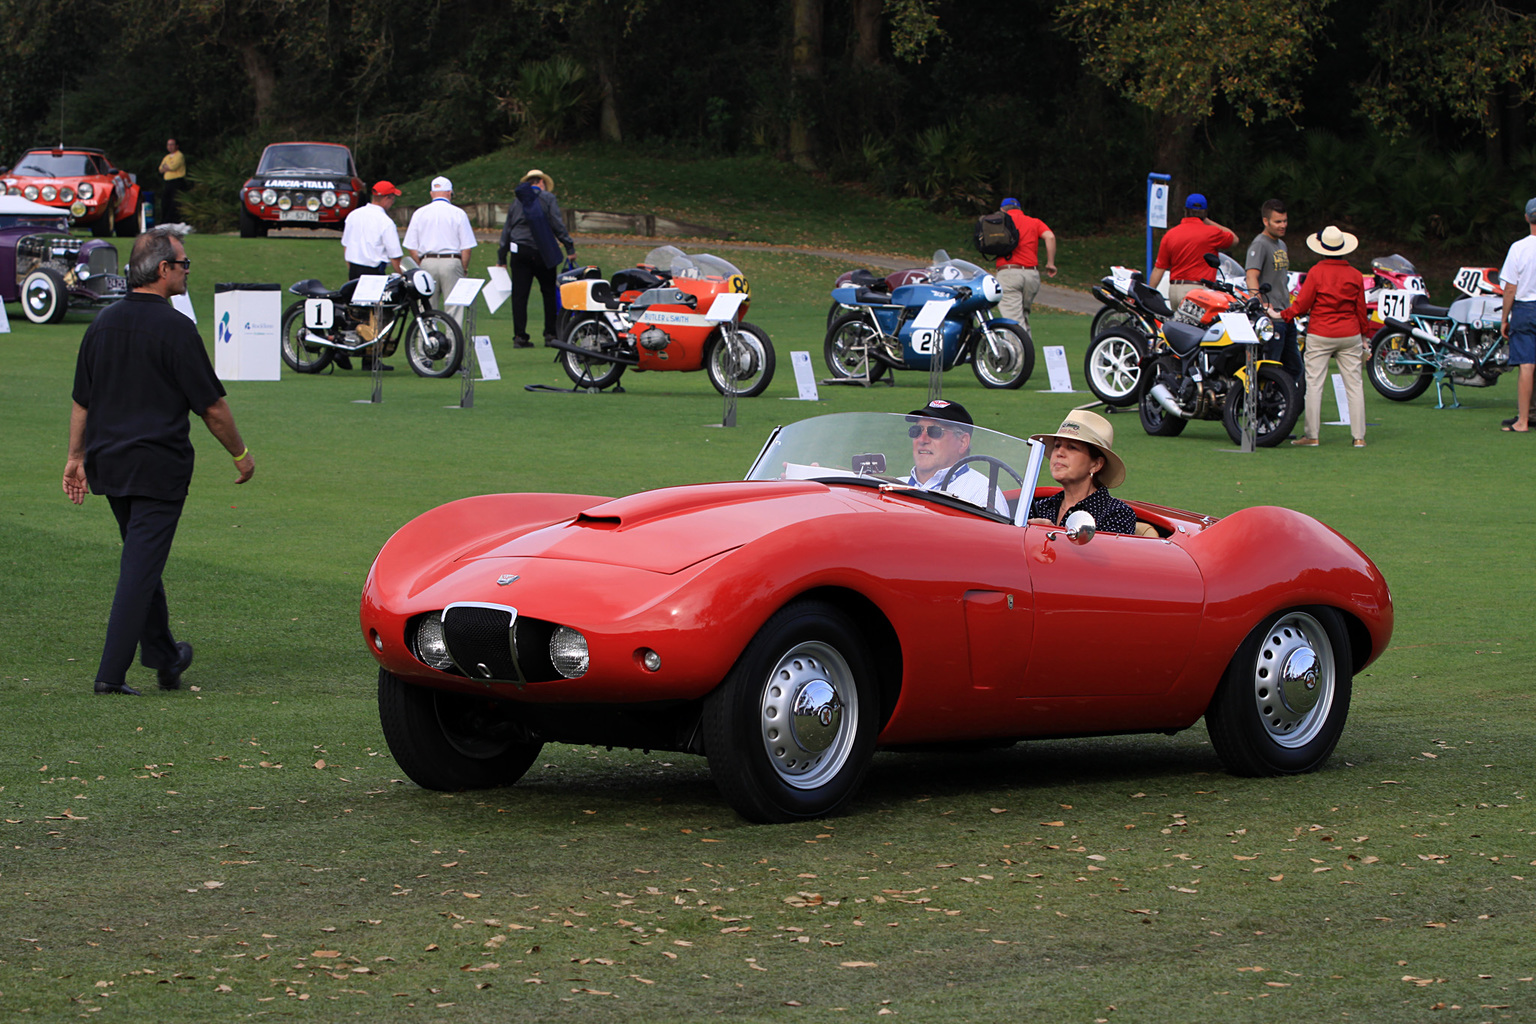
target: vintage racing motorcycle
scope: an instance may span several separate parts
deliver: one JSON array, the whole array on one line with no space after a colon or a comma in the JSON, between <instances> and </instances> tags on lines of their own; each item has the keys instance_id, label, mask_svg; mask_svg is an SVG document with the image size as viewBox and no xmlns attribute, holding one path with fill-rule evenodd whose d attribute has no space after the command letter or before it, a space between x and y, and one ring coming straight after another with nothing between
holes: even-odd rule
<instances>
[{"instance_id":1,"label":"vintage racing motorcycle","mask_svg":"<svg viewBox=\"0 0 1536 1024\"><path fill-rule=\"evenodd\" d=\"M951 259L944 250L937 250L926 282L899 285L888 293L851 282L832 290L833 301L851 310L833 321L825 337L824 360L837 378L878 380L887 370L930 370L937 355L944 370L968 362L984 387L1016 389L1030 378L1036 358L1030 334L1014 321L991 315L1001 293L996 276L965 260ZM930 327L922 313L942 307L942 319Z\"/></svg>"},{"instance_id":2,"label":"vintage racing motorcycle","mask_svg":"<svg viewBox=\"0 0 1536 1024\"><path fill-rule=\"evenodd\" d=\"M744 320L751 296L748 280L736 266L715 255L685 253L672 245L653 249L639 266L618 272L611 280L603 280L597 267L580 268L562 276L559 288L562 311L560 338L551 344L562 351L560 361L568 377L580 388L601 390L617 383L625 369L692 371L704 369L717 391L749 397L761 394L772 381L776 364L775 352L767 332Z\"/></svg>"},{"instance_id":3,"label":"vintage racing motorcycle","mask_svg":"<svg viewBox=\"0 0 1536 1024\"><path fill-rule=\"evenodd\" d=\"M315 278L298 281L287 290L301 298L284 312L281 323L281 352L284 363L299 373L318 373L340 355L370 355L381 338L381 356L391 356L403 342L407 362L418 376L433 378L448 377L458 370L465 350L462 332L451 316L430 306L436 284L431 274L413 266L403 274L389 274L378 305L355 305L351 302L359 281L350 281L333 292Z\"/></svg>"},{"instance_id":4,"label":"vintage racing motorcycle","mask_svg":"<svg viewBox=\"0 0 1536 1024\"><path fill-rule=\"evenodd\" d=\"M1510 370L1507 341L1501 334L1502 298L1493 294L1460 298L1447 307L1431 306L1425 296L1398 292L1383 294L1381 303L1383 326L1372 338L1367 373L1376 391L1392 401L1409 401L1421 395L1433 382L1437 390L1437 409L1446 407L1442 387L1451 386L1451 407L1458 407L1454 386L1485 387L1495 384L1500 375Z\"/></svg>"}]
</instances>

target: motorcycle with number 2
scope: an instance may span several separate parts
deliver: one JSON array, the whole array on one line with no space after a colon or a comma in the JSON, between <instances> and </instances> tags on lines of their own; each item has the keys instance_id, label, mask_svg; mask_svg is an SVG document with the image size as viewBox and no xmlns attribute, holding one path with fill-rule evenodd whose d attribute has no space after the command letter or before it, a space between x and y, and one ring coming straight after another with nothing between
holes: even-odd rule
<instances>
[{"instance_id":1,"label":"motorcycle with number 2","mask_svg":"<svg viewBox=\"0 0 1536 1024\"><path fill-rule=\"evenodd\" d=\"M339 356L370 355L377 349L387 358L403 343L408 364L419 377L446 378L458 370L464 354L464 340L458 324L447 314L431 307L436 282L428 272L413 266L401 274L388 274L378 304L354 304L354 295L361 279L350 281L333 292L317 279L301 280L287 289L301 300L290 305L281 318L280 350L283 361L299 373L318 373Z\"/></svg>"}]
</instances>

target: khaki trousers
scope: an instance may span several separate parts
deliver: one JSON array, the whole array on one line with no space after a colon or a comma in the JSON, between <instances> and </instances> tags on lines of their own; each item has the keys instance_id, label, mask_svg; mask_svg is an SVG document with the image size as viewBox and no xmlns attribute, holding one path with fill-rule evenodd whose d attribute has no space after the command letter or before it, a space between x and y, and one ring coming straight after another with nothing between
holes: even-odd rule
<instances>
[{"instance_id":1,"label":"khaki trousers","mask_svg":"<svg viewBox=\"0 0 1536 1024\"><path fill-rule=\"evenodd\" d=\"M1318 439L1320 431L1322 406L1325 400L1324 385L1326 381L1329 360L1334 359L1343 378L1349 414L1351 435L1355 439L1363 439L1365 435L1365 419L1362 368L1364 361L1361 335L1333 338L1310 334L1306 338L1305 359L1307 390L1304 408L1305 425L1304 430L1306 438Z\"/></svg>"},{"instance_id":2,"label":"khaki trousers","mask_svg":"<svg viewBox=\"0 0 1536 1024\"><path fill-rule=\"evenodd\" d=\"M1030 310L1042 284L1038 269L1013 266L1006 266L997 270L996 275L1001 291L998 309L1002 317L1016 321L1028 331Z\"/></svg>"}]
</instances>

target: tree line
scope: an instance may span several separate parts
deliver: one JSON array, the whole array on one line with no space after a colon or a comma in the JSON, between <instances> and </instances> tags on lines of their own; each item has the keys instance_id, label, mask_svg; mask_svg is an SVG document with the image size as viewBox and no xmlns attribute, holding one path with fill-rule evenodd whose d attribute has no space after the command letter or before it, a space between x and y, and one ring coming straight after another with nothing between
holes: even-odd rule
<instances>
[{"instance_id":1,"label":"tree line","mask_svg":"<svg viewBox=\"0 0 1536 1024\"><path fill-rule=\"evenodd\" d=\"M1053 223L1083 231L1132 215L1148 170L1174 174L1175 195L1200 190L1233 219L1271 194L1359 229L1468 245L1508 232L1500 210L1536 189L1529 129L1536 92L1536 18L1495 0L1381 0L1369 6L1333 0L869 0L726 0L694 5L618 0L0 0L0 164L40 141L96 145L150 179L168 136L202 160L243 161L263 143L296 136L348 142L370 174L405 179L517 141L551 147L599 139L684 156L760 153L937 208L972 212L1011 194Z\"/></svg>"}]
</instances>

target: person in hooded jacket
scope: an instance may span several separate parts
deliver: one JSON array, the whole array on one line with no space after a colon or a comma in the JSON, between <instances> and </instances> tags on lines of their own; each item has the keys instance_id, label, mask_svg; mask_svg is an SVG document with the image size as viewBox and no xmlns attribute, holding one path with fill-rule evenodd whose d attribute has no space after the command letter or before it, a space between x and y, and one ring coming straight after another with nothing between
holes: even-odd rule
<instances>
[{"instance_id":1,"label":"person in hooded jacket","mask_svg":"<svg viewBox=\"0 0 1536 1024\"><path fill-rule=\"evenodd\" d=\"M563 244L566 258L574 256L575 244L568 232L554 190L552 178L541 170L533 169L526 173L514 191L515 199L510 205L498 248L498 261L508 269L511 282L515 348L533 347L527 332L528 306L531 286L534 280L539 282L544 310L544 341L546 346L555 340L557 306L556 273L562 259L560 250Z\"/></svg>"}]
</instances>

